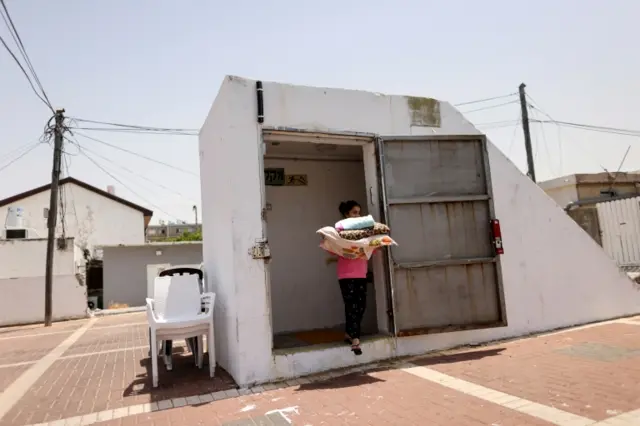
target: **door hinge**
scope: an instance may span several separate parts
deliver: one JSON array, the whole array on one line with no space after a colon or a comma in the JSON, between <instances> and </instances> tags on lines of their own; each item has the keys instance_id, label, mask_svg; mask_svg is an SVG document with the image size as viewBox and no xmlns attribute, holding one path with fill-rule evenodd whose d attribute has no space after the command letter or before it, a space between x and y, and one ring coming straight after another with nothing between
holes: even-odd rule
<instances>
[{"instance_id":1,"label":"door hinge","mask_svg":"<svg viewBox=\"0 0 640 426\"><path fill-rule=\"evenodd\" d=\"M266 205L261 211L261 220L266 221L268 212L272 210L272 206L270 203L266 203Z\"/></svg>"},{"instance_id":2,"label":"door hinge","mask_svg":"<svg viewBox=\"0 0 640 426\"><path fill-rule=\"evenodd\" d=\"M270 250L268 243L265 239L261 241L257 241L256 244L249 249L249 255L251 255L253 259L268 259L271 257Z\"/></svg>"}]
</instances>

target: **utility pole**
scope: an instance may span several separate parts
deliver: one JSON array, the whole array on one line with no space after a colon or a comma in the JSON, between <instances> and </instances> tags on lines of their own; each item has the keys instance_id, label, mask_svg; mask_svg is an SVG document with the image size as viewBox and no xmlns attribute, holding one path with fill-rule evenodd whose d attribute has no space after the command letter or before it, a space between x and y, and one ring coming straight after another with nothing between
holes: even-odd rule
<instances>
[{"instance_id":1,"label":"utility pole","mask_svg":"<svg viewBox=\"0 0 640 426\"><path fill-rule=\"evenodd\" d=\"M525 144L527 159L528 170L527 174L535 183L536 181L535 170L534 163L531 140L528 112L528 105L526 100L526 96L525 89L526 86L523 82L519 87L519 93L521 108L521 118L523 129Z\"/></svg>"},{"instance_id":2,"label":"utility pole","mask_svg":"<svg viewBox=\"0 0 640 426\"><path fill-rule=\"evenodd\" d=\"M50 196L50 202L48 216L48 234L46 260L45 287L45 327L52 326L52 309L53 277L53 264L55 245L55 234L57 222L57 214L59 181L61 170L64 124L64 109L60 109L55 111L54 144L54 150Z\"/></svg>"},{"instance_id":3,"label":"utility pole","mask_svg":"<svg viewBox=\"0 0 640 426\"><path fill-rule=\"evenodd\" d=\"M196 228L197 230L198 220L198 213L197 206L195 205L193 205L192 210L194 211L195 217L195 222Z\"/></svg>"}]
</instances>

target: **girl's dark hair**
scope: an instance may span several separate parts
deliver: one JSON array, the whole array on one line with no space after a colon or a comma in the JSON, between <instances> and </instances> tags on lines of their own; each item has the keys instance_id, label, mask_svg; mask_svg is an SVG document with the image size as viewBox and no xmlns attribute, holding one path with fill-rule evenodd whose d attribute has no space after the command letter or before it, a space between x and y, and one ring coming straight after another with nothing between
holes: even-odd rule
<instances>
[{"instance_id":1,"label":"girl's dark hair","mask_svg":"<svg viewBox=\"0 0 640 426\"><path fill-rule=\"evenodd\" d=\"M348 200L350 201L345 201L340 203L339 207L339 211L342 215L342 216L346 217L349 212L355 207L361 207L359 203L357 201L353 200Z\"/></svg>"}]
</instances>

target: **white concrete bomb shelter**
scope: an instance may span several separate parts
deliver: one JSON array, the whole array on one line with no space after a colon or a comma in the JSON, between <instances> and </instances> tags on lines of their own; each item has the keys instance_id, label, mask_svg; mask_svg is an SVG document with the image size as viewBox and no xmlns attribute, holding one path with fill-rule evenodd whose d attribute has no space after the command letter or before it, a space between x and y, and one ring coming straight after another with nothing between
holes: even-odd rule
<instances>
[{"instance_id":1,"label":"white concrete bomb shelter","mask_svg":"<svg viewBox=\"0 0 640 426\"><path fill-rule=\"evenodd\" d=\"M362 363L505 338L640 313L640 292L590 237L449 103L432 99L262 82L229 76L223 82L200 134L200 145L204 266L209 288L216 292L217 360L241 385L285 379ZM338 220L338 202L355 198L376 220L388 223L399 246L376 254L371 263L374 280L370 287L362 356L356 358L344 343L328 343L339 332L344 313L334 267L326 264L315 231ZM497 252L491 220L499 220L505 254Z\"/></svg>"}]
</instances>

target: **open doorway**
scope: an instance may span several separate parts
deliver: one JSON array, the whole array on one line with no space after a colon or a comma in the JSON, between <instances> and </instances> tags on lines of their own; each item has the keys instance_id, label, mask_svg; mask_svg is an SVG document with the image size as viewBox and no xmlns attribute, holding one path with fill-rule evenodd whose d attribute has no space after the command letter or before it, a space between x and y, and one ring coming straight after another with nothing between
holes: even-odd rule
<instances>
[{"instance_id":1,"label":"open doorway","mask_svg":"<svg viewBox=\"0 0 640 426\"><path fill-rule=\"evenodd\" d=\"M266 225L271 257L269 265L273 344L274 349L288 349L320 345L344 345L344 307L336 273L336 263L327 264L328 253L318 247L320 240L315 231L325 226L331 226L341 218L338 209L340 202L353 199L360 203L363 214L368 214L368 194L363 157L363 146L331 143L332 139L309 142L280 140L270 137L265 143L264 159L265 179ZM378 325L375 281L377 274L371 273L367 291L367 306L362 325L363 338L378 334Z\"/></svg>"}]
</instances>

